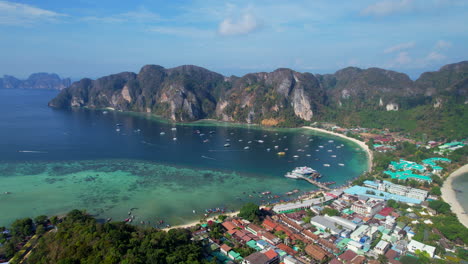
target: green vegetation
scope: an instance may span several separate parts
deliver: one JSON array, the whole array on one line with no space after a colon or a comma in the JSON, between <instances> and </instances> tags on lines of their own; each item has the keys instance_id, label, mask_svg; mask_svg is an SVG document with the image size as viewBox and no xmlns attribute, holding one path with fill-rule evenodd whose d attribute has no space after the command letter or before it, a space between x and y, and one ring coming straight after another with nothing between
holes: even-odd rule
<instances>
[{"instance_id":1,"label":"green vegetation","mask_svg":"<svg viewBox=\"0 0 468 264\"><path fill-rule=\"evenodd\" d=\"M238 216L243 218L252 222L259 222L261 214L260 213L259 206L251 202L247 203L240 209L240 212Z\"/></svg>"},{"instance_id":2,"label":"green vegetation","mask_svg":"<svg viewBox=\"0 0 468 264\"><path fill-rule=\"evenodd\" d=\"M204 263L201 244L191 241L190 231L182 229L173 229L167 232L151 228L141 228L122 223L97 223L95 219L80 210L72 210L55 229L46 233L40 238L28 258L28 263L58 263L62 264L75 263ZM11 240L17 240L34 234L34 224L30 218L16 220L11 227L13 236ZM8 258L16 253L15 257L18 261L26 251L25 250L33 247L35 243L29 242L19 252L12 242L5 244L3 250ZM41 216L35 218L36 232L48 222L47 218Z\"/></svg>"},{"instance_id":3,"label":"green vegetation","mask_svg":"<svg viewBox=\"0 0 468 264\"><path fill-rule=\"evenodd\" d=\"M321 213L325 215L333 216L337 216L341 214L340 213L338 210L327 207L323 209Z\"/></svg>"},{"instance_id":4,"label":"green vegetation","mask_svg":"<svg viewBox=\"0 0 468 264\"><path fill-rule=\"evenodd\" d=\"M449 204L443 201L438 200L434 200L429 202L429 207L433 209L439 214L447 214L451 212Z\"/></svg>"}]
</instances>

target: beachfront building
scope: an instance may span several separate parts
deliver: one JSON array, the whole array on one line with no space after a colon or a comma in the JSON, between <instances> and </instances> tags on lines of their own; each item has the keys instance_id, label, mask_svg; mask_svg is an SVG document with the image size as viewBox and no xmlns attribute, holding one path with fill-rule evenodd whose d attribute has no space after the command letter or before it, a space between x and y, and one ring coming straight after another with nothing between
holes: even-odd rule
<instances>
[{"instance_id":1,"label":"beachfront building","mask_svg":"<svg viewBox=\"0 0 468 264\"><path fill-rule=\"evenodd\" d=\"M372 199L370 199L366 201L359 200L353 203L351 207L351 210L359 214L364 215L368 217L372 217L373 216L378 212L383 209L384 205L385 204L381 201Z\"/></svg>"},{"instance_id":2,"label":"beachfront building","mask_svg":"<svg viewBox=\"0 0 468 264\"><path fill-rule=\"evenodd\" d=\"M425 166L412 161L408 161L401 159L397 162L393 161L389 164L389 170L385 171L384 170L384 174L389 175L393 179L405 180L410 179L414 179L418 181L423 181L432 182L432 180ZM415 172L421 173L422 174L413 173Z\"/></svg>"},{"instance_id":3,"label":"beachfront building","mask_svg":"<svg viewBox=\"0 0 468 264\"><path fill-rule=\"evenodd\" d=\"M455 150L463 147L466 145L462 142L454 142L447 143L439 146L439 153L443 154L454 151Z\"/></svg>"},{"instance_id":4,"label":"beachfront building","mask_svg":"<svg viewBox=\"0 0 468 264\"><path fill-rule=\"evenodd\" d=\"M411 204L419 204L423 201L416 199L412 198L387 192L381 191L371 188L363 186L358 186L356 185L349 188L344 191L346 195L361 196L359 197L364 196L375 199L380 200L387 200L391 199L397 201L406 203ZM374 193L376 194L372 194L371 191Z\"/></svg>"},{"instance_id":5,"label":"beachfront building","mask_svg":"<svg viewBox=\"0 0 468 264\"><path fill-rule=\"evenodd\" d=\"M434 257L435 251L435 247L424 244L415 240L411 240L407 247L408 251L414 254L416 251L417 250L423 251L427 252L430 256L432 258Z\"/></svg>"},{"instance_id":6,"label":"beachfront building","mask_svg":"<svg viewBox=\"0 0 468 264\"><path fill-rule=\"evenodd\" d=\"M428 191L392 183L388 181L371 181L367 180L365 181L364 182L364 186L382 191L388 192L390 193L399 195L404 196L422 201L426 199L428 195Z\"/></svg>"}]
</instances>

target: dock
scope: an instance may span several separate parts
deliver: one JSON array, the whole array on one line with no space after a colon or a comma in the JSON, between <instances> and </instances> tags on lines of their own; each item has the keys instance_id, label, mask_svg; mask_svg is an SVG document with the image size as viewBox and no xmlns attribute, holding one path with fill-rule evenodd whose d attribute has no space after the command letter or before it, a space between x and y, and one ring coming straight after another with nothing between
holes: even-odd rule
<instances>
[{"instance_id":1,"label":"dock","mask_svg":"<svg viewBox=\"0 0 468 264\"><path fill-rule=\"evenodd\" d=\"M298 178L303 179L314 185L315 185L320 188L325 190L329 191L332 189L323 184L317 181L307 177L301 176L303 175L298 175Z\"/></svg>"}]
</instances>

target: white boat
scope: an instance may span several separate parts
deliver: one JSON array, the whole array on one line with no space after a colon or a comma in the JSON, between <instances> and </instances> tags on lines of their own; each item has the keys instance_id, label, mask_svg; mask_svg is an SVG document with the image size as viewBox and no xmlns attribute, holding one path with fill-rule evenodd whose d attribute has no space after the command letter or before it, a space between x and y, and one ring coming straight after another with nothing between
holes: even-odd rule
<instances>
[{"instance_id":1,"label":"white boat","mask_svg":"<svg viewBox=\"0 0 468 264\"><path fill-rule=\"evenodd\" d=\"M224 144L224 147L230 147L230 145L231 144L228 143Z\"/></svg>"},{"instance_id":2,"label":"white boat","mask_svg":"<svg viewBox=\"0 0 468 264\"><path fill-rule=\"evenodd\" d=\"M174 136L173 141L176 141L178 139L175 137Z\"/></svg>"},{"instance_id":3,"label":"white boat","mask_svg":"<svg viewBox=\"0 0 468 264\"><path fill-rule=\"evenodd\" d=\"M336 158L336 155L331 155L332 158Z\"/></svg>"},{"instance_id":4,"label":"white boat","mask_svg":"<svg viewBox=\"0 0 468 264\"><path fill-rule=\"evenodd\" d=\"M330 167L330 164L323 164L323 166L328 167Z\"/></svg>"},{"instance_id":5,"label":"white boat","mask_svg":"<svg viewBox=\"0 0 468 264\"><path fill-rule=\"evenodd\" d=\"M293 158L299 158L299 156L298 155L294 155Z\"/></svg>"},{"instance_id":6,"label":"white boat","mask_svg":"<svg viewBox=\"0 0 468 264\"><path fill-rule=\"evenodd\" d=\"M248 144L251 144L252 142L253 141L248 141Z\"/></svg>"},{"instance_id":7,"label":"white boat","mask_svg":"<svg viewBox=\"0 0 468 264\"><path fill-rule=\"evenodd\" d=\"M339 166L344 166L344 164L342 163L338 163Z\"/></svg>"},{"instance_id":8,"label":"white boat","mask_svg":"<svg viewBox=\"0 0 468 264\"><path fill-rule=\"evenodd\" d=\"M328 152L332 152L332 150L327 150Z\"/></svg>"},{"instance_id":9,"label":"white boat","mask_svg":"<svg viewBox=\"0 0 468 264\"><path fill-rule=\"evenodd\" d=\"M259 140L256 142L260 143L264 143L264 141L263 140Z\"/></svg>"},{"instance_id":10,"label":"white boat","mask_svg":"<svg viewBox=\"0 0 468 264\"><path fill-rule=\"evenodd\" d=\"M102 114L108 114L108 111L103 111Z\"/></svg>"},{"instance_id":11,"label":"white boat","mask_svg":"<svg viewBox=\"0 0 468 264\"><path fill-rule=\"evenodd\" d=\"M278 149L280 147L278 146L274 146L275 149Z\"/></svg>"},{"instance_id":12,"label":"white boat","mask_svg":"<svg viewBox=\"0 0 468 264\"><path fill-rule=\"evenodd\" d=\"M173 131L176 131L178 129L174 127L170 129Z\"/></svg>"},{"instance_id":13,"label":"white boat","mask_svg":"<svg viewBox=\"0 0 468 264\"><path fill-rule=\"evenodd\" d=\"M312 155L310 154L306 154L307 157L310 157Z\"/></svg>"},{"instance_id":14,"label":"white boat","mask_svg":"<svg viewBox=\"0 0 468 264\"><path fill-rule=\"evenodd\" d=\"M242 142L244 140L240 139L239 138L238 142Z\"/></svg>"},{"instance_id":15,"label":"white boat","mask_svg":"<svg viewBox=\"0 0 468 264\"><path fill-rule=\"evenodd\" d=\"M165 132L160 132L160 135L165 135Z\"/></svg>"},{"instance_id":16,"label":"white boat","mask_svg":"<svg viewBox=\"0 0 468 264\"><path fill-rule=\"evenodd\" d=\"M243 150L246 150L251 149L249 148L251 147L247 146L243 148L245 149Z\"/></svg>"},{"instance_id":17,"label":"white boat","mask_svg":"<svg viewBox=\"0 0 468 264\"><path fill-rule=\"evenodd\" d=\"M321 145L319 145L319 148L323 148L323 146Z\"/></svg>"},{"instance_id":18,"label":"white boat","mask_svg":"<svg viewBox=\"0 0 468 264\"><path fill-rule=\"evenodd\" d=\"M327 141L330 143L331 143L335 142L332 140Z\"/></svg>"},{"instance_id":19,"label":"white boat","mask_svg":"<svg viewBox=\"0 0 468 264\"><path fill-rule=\"evenodd\" d=\"M120 132L120 128L116 128L116 131L119 132Z\"/></svg>"},{"instance_id":20,"label":"white boat","mask_svg":"<svg viewBox=\"0 0 468 264\"><path fill-rule=\"evenodd\" d=\"M270 151L272 149L268 148L267 147L267 151Z\"/></svg>"},{"instance_id":21,"label":"white boat","mask_svg":"<svg viewBox=\"0 0 468 264\"><path fill-rule=\"evenodd\" d=\"M315 170L309 167L303 166L305 167L297 167L291 172L286 173L285 176L285 177L289 178L296 179L306 176L312 175L315 177L320 177L320 174Z\"/></svg>"}]
</instances>

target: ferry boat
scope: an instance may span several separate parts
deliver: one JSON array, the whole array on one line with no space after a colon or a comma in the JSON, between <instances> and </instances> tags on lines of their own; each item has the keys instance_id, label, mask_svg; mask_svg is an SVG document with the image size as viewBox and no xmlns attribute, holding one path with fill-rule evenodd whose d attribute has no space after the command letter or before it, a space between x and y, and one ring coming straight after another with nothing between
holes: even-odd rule
<instances>
[{"instance_id":1,"label":"ferry boat","mask_svg":"<svg viewBox=\"0 0 468 264\"><path fill-rule=\"evenodd\" d=\"M306 176L310 176L314 178L318 178L321 177L320 173L319 173L315 170L309 167L303 166L305 167L296 167L292 172L288 172L285 176L285 177L295 179Z\"/></svg>"}]
</instances>

